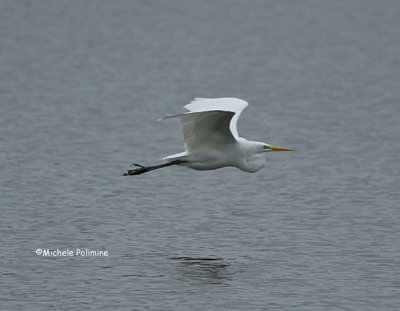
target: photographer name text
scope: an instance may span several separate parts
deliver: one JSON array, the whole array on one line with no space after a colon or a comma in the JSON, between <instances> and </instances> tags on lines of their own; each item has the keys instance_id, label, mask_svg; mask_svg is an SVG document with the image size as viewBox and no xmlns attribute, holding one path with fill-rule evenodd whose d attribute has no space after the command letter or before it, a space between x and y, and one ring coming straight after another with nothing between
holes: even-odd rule
<instances>
[{"instance_id":1,"label":"photographer name text","mask_svg":"<svg viewBox=\"0 0 400 311\"><path fill-rule=\"evenodd\" d=\"M109 256L109 252L106 250L98 250L86 248L66 249L56 249L38 248L35 252L36 255L44 257L105 257Z\"/></svg>"}]
</instances>

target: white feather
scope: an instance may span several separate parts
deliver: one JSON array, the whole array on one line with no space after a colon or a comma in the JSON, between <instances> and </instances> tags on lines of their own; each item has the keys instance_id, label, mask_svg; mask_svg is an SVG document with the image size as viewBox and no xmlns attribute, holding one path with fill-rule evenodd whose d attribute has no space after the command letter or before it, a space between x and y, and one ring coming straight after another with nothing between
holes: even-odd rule
<instances>
[{"instance_id":1,"label":"white feather","mask_svg":"<svg viewBox=\"0 0 400 311\"><path fill-rule=\"evenodd\" d=\"M234 115L230 123L230 129L234 137L237 138L239 137L237 130L237 121L239 117L242 112L249 104L245 101L240 99L234 98L194 98L196 99L183 107L192 112L208 111L215 110L233 112Z\"/></svg>"}]
</instances>

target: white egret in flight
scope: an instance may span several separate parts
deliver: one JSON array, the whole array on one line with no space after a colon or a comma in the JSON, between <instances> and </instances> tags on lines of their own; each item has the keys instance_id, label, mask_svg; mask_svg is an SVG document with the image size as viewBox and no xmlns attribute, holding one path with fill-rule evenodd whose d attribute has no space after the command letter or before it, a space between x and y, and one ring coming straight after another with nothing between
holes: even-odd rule
<instances>
[{"instance_id":1,"label":"white egret in flight","mask_svg":"<svg viewBox=\"0 0 400 311\"><path fill-rule=\"evenodd\" d=\"M162 159L168 162L159 165L151 166L143 166L138 164L134 164L137 168L132 170L128 170L124 175L139 175L149 171L173 165L185 166L197 170L212 170L224 167L231 166L236 167L247 172L256 172L265 166L265 152L272 151L294 151L294 149L269 145L263 142L249 141L239 136L237 130L236 124L239 117L242 112L248 105L246 101L235 98L197 98L193 101L184 107L190 112L174 115L168 115L160 120L172 118L176 118L180 120L184 141L185 151L181 153L168 156Z\"/></svg>"}]
</instances>

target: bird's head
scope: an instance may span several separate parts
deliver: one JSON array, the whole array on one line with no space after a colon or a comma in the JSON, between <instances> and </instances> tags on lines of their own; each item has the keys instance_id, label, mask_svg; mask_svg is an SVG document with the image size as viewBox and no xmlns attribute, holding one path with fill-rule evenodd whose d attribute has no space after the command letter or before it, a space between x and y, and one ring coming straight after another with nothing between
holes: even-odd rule
<instances>
[{"instance_id":1,"label":"bird's head","mask_svg":"<svg viewBox=\"0 0 400 311\"><path fill-rule=\"evenodd\" d=\"M273 151L294 151L294 149L284 147L274 146L265 143L253 141L248 141L242 140L242 146L247 156L244 162L245 164L241 169L251 172L255 172L265 166L266 158L263 153Z\"/></svg>"}]
</instances>

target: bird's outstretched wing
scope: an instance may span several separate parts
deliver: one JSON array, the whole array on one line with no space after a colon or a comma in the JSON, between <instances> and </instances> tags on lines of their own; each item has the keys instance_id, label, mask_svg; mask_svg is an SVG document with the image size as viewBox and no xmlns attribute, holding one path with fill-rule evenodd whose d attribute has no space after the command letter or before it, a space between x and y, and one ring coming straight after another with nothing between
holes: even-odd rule
<instances>
[{"instance_id":1,"label":"bird's outstretched wing","mask_svg":"<svg viewBox=\"0 0 400 311\"><path fill-rule=\"evenodd\" d=\"M237 141L238 135L236 126L237 120L241 112L247 107L248 103L242 100L234 98L223 98L211 99L197 98L184 107L190 111L187 113L167 116L162 119L175 118L180 119L186 151L189 152L202 148Z\"/></svg>"},{"instance_id":2,"label":"bird's outstretched wing","mask_svg":"<svg viewBox=\"0 0 400 311\"><path fill-rule=\"evenodd\" d=\"M234 113L227 111L200 111L198 112L192 112L176 115L170 115L163 118L163 119L174 118L179 118L181 123L185 148L189 152L203 148L236 141L230 130L229 126Z\"/></svg>"},{"instance_id":3,"label":"bird's outstretched wing","mask_svg":"<svg viewBox=\"0 0 400 311\"><path fill-rule=\"evenodd\" d=\"M235 115L233 117L230 124L230 129L234 137L237 138L239 137L237 130L237 121L239 117L242 112L249 104L245 101L240 99L234 98L196 98L188 104L183 107L191 112L210 111L214 110L234 112Z\"/></svg>"}]
</instances>

